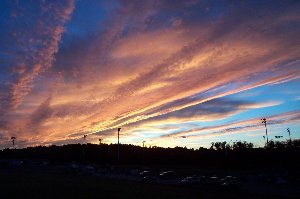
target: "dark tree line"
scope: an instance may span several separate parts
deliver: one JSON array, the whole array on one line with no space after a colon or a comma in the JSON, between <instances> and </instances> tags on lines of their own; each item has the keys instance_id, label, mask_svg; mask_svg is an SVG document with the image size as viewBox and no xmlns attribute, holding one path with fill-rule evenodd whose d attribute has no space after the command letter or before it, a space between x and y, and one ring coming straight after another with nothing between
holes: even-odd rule
<instances>
[{"instance_id":1,"label":"dark tree line","mask_svg":"<svg viewBox=\"0 0 300 199\"><path fill-rule=\"evenodd\" d=\"M245 141L241 142L243 141L236 141L231 144L226 142L226 141L222 142L212 142L211 145L210 149L221 150L235 150L252 149L254 147L253 143Z\"/></svg>"},{"instance_id":2,"label":"dark tree line","mask_svg":"<svg viewBox=\"0 0 300 199\"><path fill-rule=\"evenodd\" d=\"M226 141L222 142L212 142L211 145L210 149L221 150L241 150L250 149L254 148L254 147L253 143L245 141L235 141L231 143L227 143ZM295 140L277 141L271 140L267 142L265 146L266 149L279 149L288 148L293 149L291 148L296 148L300 147L300 140Z\"/></svg>"},{"instance_id":3,"label":"dark tree line","mask_svg":"<svg viewBox=\"0 0 300 199\"><path fill-rule=\"evenodd\" d=\"M200 147L199 149L188 149L185 147L166 148L158 147L143 147L132 145L120 145L120 164L161 164L184 165L204 165L220 167L251 166L281 165L282 164L294 166L300 166L299 162L300 148L300 140L284 141L280 142L271 140L265 148L254 148L252 143L239 141L230 143L222 142L214 142L209 149ZM117 156L118 144L103 144L99 145L91 144L71 144L60 146L45 146L29 147L22 149L5 149L0 152L0 158L5 159L33 159L46 160L54 162L69 162L73 161L80 162L100 164L117 164Z\"/></svg>"}]
</instances>

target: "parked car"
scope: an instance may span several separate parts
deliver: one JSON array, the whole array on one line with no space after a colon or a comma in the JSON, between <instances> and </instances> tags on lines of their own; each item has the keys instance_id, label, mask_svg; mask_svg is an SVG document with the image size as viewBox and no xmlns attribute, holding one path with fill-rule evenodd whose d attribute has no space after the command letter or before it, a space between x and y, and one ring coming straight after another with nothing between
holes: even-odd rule
<instances>
[{"instance_id":1,"label":"parked car","mask_svg":"<svg viewBox=\"0 0 300 199\"><path fill-rule=\"evenodd\" d=\"M193 185L200 184L201 182L201 177L195 176L191 176L187 177L181 180L181 184L184 185Z\"/></svg>"},{"instance_id":2,"label":"parked car","mask_svg":"<svg viewBox=\"0 0 300 199\"><path fill-rule=\"evenodd\" d=\"M159 177L164 179L165 178L172 178L176 177L176 175L175 171L164 171L166 172L161 172L159 175Z\"/></svg>"},{"instance_id":3,"label":"parked car","mask_svg":"<svg viewBox=\"0 0 300 199\"><path fill-rule=\"evenodd\" d=\"M139 175L143 177L148 176L154 174L150 171L146 170L139 173Z\"/></svg>"},{"instance_id":4,"label":"parked car","mask_svg":"<svg viewBox=\"0 0 300 199\"><path fill-rule=\"evenodd\" d=\"M142 179L143 182L152 182L158 179L157 178L157 177L153 175L147 175L149 176L144 176Z\"/></svg>"},{"instance_id":5,"label":"parked car","mask_svg":"<svg viewBox=\"0 0 300 199\"><path fill-rule=\"evenodd\" d=\"M233 176L226 176L219 181L222 183L228 181L237 180L237 178Z\"/></svg>"},{"instance_id":6,"label":"parked car","mask_svg":"<svg viewBox=\"0 0 300 199\"><path fill-rule=\"evenodd\" d=\"M217 176L214 176L206 178L206 184L209 185L220 185L220 181L218 177Z\"/></svg>"},{"instance_id":7,"label":"parked car","mask_svg":"<svg viewBox=\"0 0 300 199\"><path fill-rule=\"evenodd\" d=\"M233 188L238 188L240 184L240 183L237 179L236 177L232 176L227 176L225 177L220 180L220 184L222 187Z\"/></svg>"}]
</instances>

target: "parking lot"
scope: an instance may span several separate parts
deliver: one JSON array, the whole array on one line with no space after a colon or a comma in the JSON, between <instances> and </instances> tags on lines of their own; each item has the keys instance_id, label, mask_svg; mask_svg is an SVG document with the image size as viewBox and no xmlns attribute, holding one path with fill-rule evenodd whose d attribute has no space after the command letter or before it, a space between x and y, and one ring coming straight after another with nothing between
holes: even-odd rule
<instances>
[{"instance_id":1,"label":"parking lot","mask_svg":"<svg viewBox=\"0 0 300 199\"><path fill-rule=\"evenodd\" d=\"M200 196L205 198L218 197L221 193L223 198L238 198L242 196L252 198L297 198L300 194L298 189L299 185L299 179L290 177L289 173L283 171L279 172L261 173L251 173L216 170L207 168L194 168L182 166L170 167L172 166L147 166L125 165L120 166L81 164L75 162L55 164L45 161L1 160L0 173L3 193L6 193L12 197L15 193L16 198L20 193L29 194L39 194L34 192L35 187L42 190L50 196L54 194L65 194L69 196L75 197L88 192L89 197L93 197L98 194L109 196L112 194L114 198L122 198L121 195L125 195L132 198L138 198L143 194L157 198L197 198ZM120 190L118 192L114 192L113 186ZM83 189L91 190L86 192Z\"/></svg>"}]
</instances>

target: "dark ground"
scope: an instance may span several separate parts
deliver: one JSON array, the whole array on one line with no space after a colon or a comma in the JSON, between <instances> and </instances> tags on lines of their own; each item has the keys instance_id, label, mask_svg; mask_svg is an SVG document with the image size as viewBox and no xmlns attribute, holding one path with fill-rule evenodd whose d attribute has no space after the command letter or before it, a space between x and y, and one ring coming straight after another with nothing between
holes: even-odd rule
<instances>
[{"instance_id":1,"label":"dark ground","mask_svg":"<svg viewBox=\"0 0 300 199\"><path fill-rule=\"evenodd\" d=\"M227 149L223 148L210 149L200 148L196 150L179 147L171 148L162 148L158 147L144 148L132 145L120 145L121 152L120 161L121 165L117 166L116 156L118 145L113 144L109 145L79 144L47 147L43 146L29 147L22 149L5 149L0 152L0 198L82 198L149 198L153 199L166 198L174 199L215 198L221 199L250 198L300 198L300 161L299 157L300 151L300 140L274 143L266 148L247 148L249 143L239 142ZM181 180L193 176L200 181L186 183ZM171 176L161 176L160 174L166 171L173 171ZM140 173L144 171L149 171L147 178ZM228 180L228 176L235 177Z\"/></svg>"},{"instance_id":2,"label":"dark ground","mask_svg":"<svg viewBox=\"0 0 300 199\"><path fill-rule=\"evenodd\" d=\"M0 184L1 198L149 198L153 199L162 198L182 199L185 198L191 199L196 198L220 198L224 199L228 198L232 199L237 198L297 198L298 194L296 185L256 184L255 183L245 184L243 189L223 189L216 187L183 186L179 183L171 184L143 182L126 176L122 178L117 177L123 174L97 175L93 174L70 172L66 167L56 166L57 167L49 166L38 167L34 166L27 167L21 166L10 166L0 167ZM214 173L213 169L206 169L205 172ZM188 169L182 167L181 170ZM217 174L222 171L216 171ZM177 170L181 169L178 166Z\"/></svg>"}]
</instances>

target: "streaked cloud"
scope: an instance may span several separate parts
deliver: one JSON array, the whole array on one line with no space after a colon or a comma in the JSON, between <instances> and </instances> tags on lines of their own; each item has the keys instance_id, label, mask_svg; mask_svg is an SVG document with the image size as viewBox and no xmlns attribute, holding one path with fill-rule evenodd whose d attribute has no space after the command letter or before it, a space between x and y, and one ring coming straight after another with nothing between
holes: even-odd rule
<instances>
[{"instance_id":1,"label":"streaked cloud","mask_svg":"<svg viewBox=\"0 0 300 199\"><path fill-rule=\"evenodd\" d=\"M99 6L107 6L108 15L91 18L89 24L94 24L91 33L80 29L80 35L76 29L80 27L72 16L80 16L84 2L60 1L35 3L33 8L25 3L9 4L11 14L5 19L9 25L6 28L8 38L14 38L4 42L6 47L0 50L0 59L5 66L1 77L0 97L1 101L0 134L4 136L16 135L29 143L65 143L79 141L83 134L89 134L90 141L96 140L97 136L104 136L107 141L112 141L117 127L127 129L124 135L128 141L138 140L138 136L164 137L175 131L183 135L189 131L193 133L199 130L199 125L191 123L220 121L258 109L267 109L284 106L287 100L279 99L258 99L263 93L256 94L256 99L246 93L262 87L274 87L279 84L287 84L300 78L299 20L299 3L294 1L254 2L170 1L123 1L99 2ZM223 127L201 127L199 131L214 130L222 132ZM238 93L244 94L244 100L231 97ZM229 132L243 131L247 127L233 129ZM290 111L281 110L283 115ZM226 128L235 128L224 124ZM147 132L141 136L138 132ZM206 136L214 136L210 132Z\"/></svg>"},{"instance_id":2,"label":"streaked cloud","mask_svg":"<svg viewBox=\"0 0 300 199\"><path fill-rule=\"evenodd\" d=\"M50 68L54 60L54 55L58 50L58 44L61 39L62 34L64 30L64 25L68 19L69 19L74 7L73 1L67 1L63 3L55 2L41 2L38 4L30 5L25 2L17 2L13 3L13 7L11 10L10 17L6 19L9 24L8 31L11 38L10 43L13 54L8 65L10 73L6 75L11 77L1 87L1 101L0 105L1 109L1 120L9 123L10 121L5 120L9 112L16 110L23 101L25 97L31 93L35 78L45 71Z\"/></svg>"}]
</instances>

